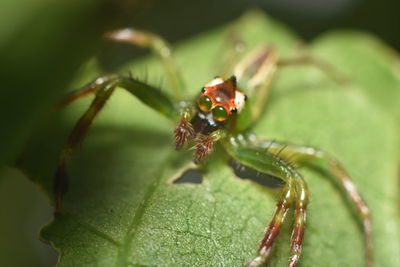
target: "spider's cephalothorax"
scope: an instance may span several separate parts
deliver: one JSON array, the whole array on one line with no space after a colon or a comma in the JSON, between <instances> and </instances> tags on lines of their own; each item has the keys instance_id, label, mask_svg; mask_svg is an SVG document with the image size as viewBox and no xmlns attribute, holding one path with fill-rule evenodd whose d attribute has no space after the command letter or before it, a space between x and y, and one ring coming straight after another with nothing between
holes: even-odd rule
<instances>
[{"instance_id":1,"label":"spider's cephalothorax","mask_svg":"<svg viewBox=\"0 0 400 267\"><path fill-rule=\"evenodd\" d=\"M194 139L196 143L195 147L196 149L194 160L197 163L202 160L205 156L211 153L213 149L213 144L220 136L213 133L220 129L226 128L228 123L232 121L243 109L247 96L237 88L236 77L232 76L226 80L217 76L203 87L200 95L196 100L196 105L194 109L193 115L190 116L189 112L184 113L180 122L175 129L176 148L179 149L189 140Z\"/></svg>"}]
</instances>

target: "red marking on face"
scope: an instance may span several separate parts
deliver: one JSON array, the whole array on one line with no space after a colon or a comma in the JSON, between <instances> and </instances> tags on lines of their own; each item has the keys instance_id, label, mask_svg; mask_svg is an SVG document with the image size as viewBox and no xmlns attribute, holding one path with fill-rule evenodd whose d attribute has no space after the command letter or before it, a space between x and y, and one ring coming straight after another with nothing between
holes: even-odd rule
<instances>
[{"instance_id":1,"label":"red marking on face","mask_svg":"<svg viewBox=\"0 0 400 267\"><path fill-rule=\"evenodd\" d=\"M244 99L244 93L238 90L236 83L236 79L233 75L231 78L225 80L219 77L217 77L203 87L201 95L209 97L212 103L212 108L217 107L215 106L220 106L224 107L228 114L231 115L241 109L243 104L239 100L238 102L238 97Z\"/></svg>"}]
</instances>

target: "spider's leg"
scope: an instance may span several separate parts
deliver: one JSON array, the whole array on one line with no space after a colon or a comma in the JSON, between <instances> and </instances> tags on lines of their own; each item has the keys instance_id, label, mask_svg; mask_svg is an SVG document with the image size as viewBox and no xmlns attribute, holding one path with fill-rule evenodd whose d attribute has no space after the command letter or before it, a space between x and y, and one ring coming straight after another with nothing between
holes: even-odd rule
<instances>
[{"instance_id":1,"label":"spider's leg","mask_svg":"<svg viewBox=\"0 0 400 267\"><path fill-rule=\"evenodd\" d=\"M268 141L257 141L258 145L266 148L273 153L281 150L280 156L286 158L295 163L312 167L321 167L326 168L331 177L335 179L347 195L355 208L362 223L366 250L366 266L371 267L373 264L373 253L372 230L372 222L370 210L361 196L358 192L355 185L351 180L347 172L338 160L322 151L312 147L303 146L288 144L276 141L272 142Z\"/></svg>"},{"instance_id":2,"label":"spider's leg","mask_svg":"<svg viewBox=\"0 0 400 267\"><path fill-rule=\"evenodd\" d=\"M307 65L315 67L323 72L334 81L339 84L345 84L349 82L350 78L343 73L338 70L332 65L328 62L322 59L307 53L295 57L279 59L277 63L278 67L297 66Z\"/></svg>"},{"instance_id":3,"label":"spider's leg","mask_svg":"<svg viewBox=\"0 0 400 267\"><path fill-rule=\"evenodd\" d=\"M91 104L75 125L69 136L67 141L61 152L57 168L54 177L55 209L56 214L61 212L62 195L67 191L68 180L67 173L67 163L70 156L73 151L78 145L82 143L87 132L94 119L103 107L117 86L125 89L144 103L171 119L177 117L177 112L175 107L167 96L163 95L160 90L151 86L131 78L114 75L100 77L87 87L84 88L81 94L77 92L76 97L68 98L72 101L91 92L95 92L95 97Z\"/></svg>"},{"instance_id":4,"label":"spider's leg","mask_svg":"<svg viewBox=\"0 0 400 267\"><path fill-rule=\"evenodd\" d=\"M97 92L101 88L100 84L104 83L103 78L104 77L100 77L86 85L81 88L67 93L56 106L56 110L60 110L79 99L89 95Z\"/></svg>"},{"instance_id":5,"label":"spider's leg","mask_svg":"<svg viewBox=\"0 0 400 267\"><path fill-rule=\"evenodd\" d=\"M237 29L233 28L228 34L225 40L223 45L221 47L221 58L218 62L218 75L225 77L230 77L232 74L235 66L238 61L238 59L242 58L246 51L246 45L241 38L240 34L237 33Z\"/></svg>"},{"instance_id":6,"label":"spider's leg","mask_svg":"<svg viewBox=\"0 0 400 267\"><path fill-rule=\"evenodd\" d=\"M267 101L271 91L271 84L276 72L278 55L276 49L266 46L262 46L252 52L241 60L234 68L233 73L237 79L238 87L242 89L246 93L247 99L246 106L238 117L236 127L238 131L243 131L250 127L253 123L257 122L259 118L263 113Z\"/></svg>"},{"instance_id":7,"label":"spider's leg","mask_svg":"<svg viewBox=\"0 0 400 267\"><path fill-rule=\"evenodd\" d=\"M296 266L299 261L302 249L302 244L305 227L306 217L306 211L309 199L309 193L307 187L307 185L303 179L299 179L296 184L295 210L294 225L291 240L291 256L288 267L292 267Z\"/></svg>"},{"instance_id":8,"label":"spider's leg","mask_svg":"<svg viewBox=\"0 0 400 267\"><path fill-rule=\"evenodd\" d=\"M162 62L166 72L167 78L172 88L177 95L184 93L184 89L185 89L182 77L175 61L172 55L172 49L168 43L158 35L148 32L138 30L130 28L126 28L113 31L106 33L105 37L113 41L118 42L126 43L149 49L160 58Z\"/></svg>"},{"instance_id":9,"label":"spider's leg","mask_svg":"<svg viewBox=\"0 0 400 267\"><path fill-rule=\"evenodd\" d=\"M266 261L273 243L279 232L289 209L292 205L295 193L295 187L293 179L289 178L286 183L282 191L281 196L277 204L271 221L268 227L266 228L264 236L259 246L258 251L258 255L248 264L245 266L252 267L262 266Z\"/></svg>"},{"instance_id":10,"label":"spider's leg","mask_svg":"<svg viewBox=\"0 0 400 267\"><path fill-rule=\"evenodd\" d=\"M57 168L54 177L55 208L55 213L57 214L61 212L62 195L66 193L68 185L67 166L67 162L69 157L71 153L83 140L86 133L94 118L98 113L111 95L115 88L111 84L110 86L104 85L99 85L96 89L97 93L95 98L88 109L81 117L74 127L69 136L67 142L61 152Z\"/></svg>"},{"instance_id":11,"label":"spider's leg","mask_svg":"<svg viewBox=\"0 0 400 267\"><path fill-rule=\"evenodd\" d=\"M289 266L295 266L298 262L300 256L306 218L305 214L308 201L308 191L305 182L299 173L295 170L291 164L272 153L266 150L240 143L240 138L230 137L228 142L224 143L226 149L231 157L242 165L251 168L255 170L281 179L285 182L280 199L276 207L272 220L266 230L263 238L259 246L257 257L252 260L247 266L255 267L256 266L262 266L266 261L274 241L278 234L283 223L288 210L295 202L295 223L292 235L291 248L291 256Z\"/></svg>"}]
</instances>

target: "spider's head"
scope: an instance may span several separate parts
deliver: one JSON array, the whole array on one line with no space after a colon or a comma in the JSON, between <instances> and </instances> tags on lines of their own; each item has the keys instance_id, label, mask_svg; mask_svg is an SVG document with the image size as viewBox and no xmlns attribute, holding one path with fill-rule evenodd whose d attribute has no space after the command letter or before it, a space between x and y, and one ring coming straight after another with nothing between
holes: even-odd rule
<instances>
[{"instance_id":1,"label":"spider's head","mask_svg":"<svg viewBox=\"0 0 400 267\"><path fill-rule=\"evenodd\" d=\"M216 77L201 89L201 93L197 101L198 106L201 111L205 113L212 113L213 117L216 121L221 122L225 121L230 118L231 115L235 114L239 114L243 108L247 97L244 92L241 91L237 88L236 77L232 76L226 80L220 77Z\"/></svg>"}]
</instances>

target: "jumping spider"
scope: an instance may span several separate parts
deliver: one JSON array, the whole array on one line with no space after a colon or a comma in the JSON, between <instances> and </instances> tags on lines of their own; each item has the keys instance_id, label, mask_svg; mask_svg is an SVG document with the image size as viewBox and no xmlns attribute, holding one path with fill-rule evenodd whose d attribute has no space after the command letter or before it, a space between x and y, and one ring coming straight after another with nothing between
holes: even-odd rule
<instances>
[{"instance_id":1,"label":"jumping spider","mask_svg":"<svg viewBox=\"0 0 400 267\"><path fill-rule=\"evenodd\" d=\"M182 96L184 92L180 77L171 55L171 51L167 43L155 34L129 29L124 29L108 33L105 37L114 41L128 43L149 48L160 57L166 70L168 80L175 91L169 95L152 86L131 77L116 75L101 76L83 88L68 95L60 105L64 106L86 95L93 93L95 97L89 108L75 125L61 154L54 178L55 206L56 213L62 213L62 196L66 193L67 177L66 165L71 153L83 140L93 120L117 87L123 88L147 105L173 121L178 122L174 130L175 146L178 151L190 144L194 144L195 151L193 161L197 164L202 164L204 158L213 152L214 145L219 142L229 156L242 165L283 180L285 184L271 221L265 232L256 256L247 266L261 266L266 262L271 248L289 209L294 206L294 223L290 248L291 253L288 266L295 266L299 263L305 227L307 206L309 201L309 195L307 184L296 167L309 162L318 161L323 162L351 200L362 222L366 248L366 266L372 266L371 218L369 210L354 186L345 170L336 159L313 147L300 146L276 141L260 140L246 131L259 119L271 89L270 84L278 67L290 64L312 64L329 74L330 70L327 65L308 56L287 60L279 59L276 50L270 47L260 47L227 68L227 76L215 77L202 87L198 86L199 94L193 102L177 101L176 96Z\"/></svg>"}]
</instances>

